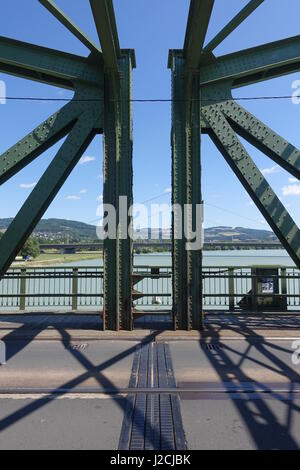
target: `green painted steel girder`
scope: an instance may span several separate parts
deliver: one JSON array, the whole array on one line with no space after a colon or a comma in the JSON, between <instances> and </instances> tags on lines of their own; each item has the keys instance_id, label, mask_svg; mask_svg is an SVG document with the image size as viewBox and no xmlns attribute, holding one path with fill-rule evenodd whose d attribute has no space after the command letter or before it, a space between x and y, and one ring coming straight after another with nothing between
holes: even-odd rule
<instances>
[{"instance_id":1,"label":"green painted steel girder","mask_svg":"<svg viewBox=\"0 0 300 470\"><path fill-rule=\"evenodd\" d=\"M112 205L117 211L118 205L118 201L117 162L119 149L118 114L115 102L110 97L114 95L110 91L108 83L105 90L104 117L105 127L103 141L104 146L103 157L103 205ZM107 238L104 241L103 257L104 265L104 282L103 286L104 292L104 303L103 318L104 328L110 330L119 330L118 303L117 294L118 284L117 249L117 239Z\"/></svg>"},{"instance_id":2,"label":"green painted steel girder","mask_svg":"<svg viewBox=\"0 0 300 470\"><path fill-rule=\"evenodd\" d=\"M197 218L197 207L199 209L202 202L201 175L201 162L200 158L201 152L200 108L199 103L200 94L199 77L194 79L194 91L192 95L194 99L192 103L191 112L190 126L186 126L187 143L186 164L186 176L187 210L185 211L186 225L189 234L196 233L199 228ZM196 248L194 244L193 249L187 249L187 309L188 325L189 329L194 329L198 330L202 328L204 318L202 304L202 254L201 247Z\"/></svg>"},{"instance_id":3,"label":"green painted steel girder","mask_svg":"<svg viewBox=\"0 0 300 470\"><path fill-rule=\"evenodd\" d=\"M120 324L120 328L124 330L130 330L133 328L132 305L133 299L132 295L133 285L132 273L133 269L133 232L129 238L128 234L129 230L132 226L132 216L130 212L133 202L133 167L132 163L133 151L133 130L132 107L132 71L135 59L132 53L129 49L126 54L123 52L122 58L119 61L119 67L123 78L121 81L121 106L122 118L120 122L120 148L117 161L118 173L118 194L122 197L126 196L127 199L120 203L124 205L124 215L126 210L127 216L121 217L119 209L118 226L118 245L117 250L118 272L118 313Z\"/></svg>"},{"instance_id":4,"label":"green painted steel girder","mask_svg":"<svg viewBox=\"0 0 300 470\"><path fill-rule=\"evenodd\" d=\"M300 254L299 229L252 160L240 142L234 131L243 137L290 173L299 179L300 151L283 139L262 122L235 102L231 93L231 81L201 88L201 124L202 132L207 132L223 155L248 192L250 196L284 246L287 251L298 266L300 266ZM231 141L232 149L228 148Z\"/></svg>"},{"instance_id":5,"label":"green painted steel girder","mask_svg":"<svg viewBox=\"0 0 300 470\"><path fill-rule=\"evenodd\" d=\"M73 101L51 116L37 127L23 139L16 144L0 156L0 184L4 183L27 165L69 133L80 113L80 107Z\"/></svg>"},{"instance_id":6,"label":"green painted steel girder","mask_svg":"<svg viewBox=\"0 0 300 470\"><path fill-rule=\"evenodd\" d=\"M185 57L191 60L195 58L195 56L199 55L199 48L201 52L203 46L207 31L209 22L214 4L214 0L191 0L187 25L184 44L184 53Z\"/></svg>"},{"instance_id":7,"label":"green painted steel girder","mask_svg":"<svg viewBox=\"0 0 300 470\"><path fill-rule=\"evenodd\" d=\"M81 42L92 52L101 55L101 50L98 45L95 44L71 19L51 0L39 0L40 3L59 21Z\"/></svg>"},{"instance_id":8,"label":"green painted steel girder","mask_svg":"<svg viewBox=\"0 0 300 470\"><path fill-rule=\"evenodd\" d=\"M222 111L229 121L232 127L238 134L264 153L284 169L300 180L300 150L296 148L291 144L276 133L261 121L233 100L229 102L225 101L222 105Z\"/></svg>"},{"instance_id":9,"label":"green painted steel girder","mask_svg":"<svg viewBox=\"0 0 300 470\"><path fill-rule=\"evenodd\" d=\"M262 4L264 0L251 0L207 46L202 48L212 8L212 3L199 0L191 0L187 30L183 50L170 50L168 65L172 73L172 202L183 208L186 203L193 207L185 224L193 227L194 218L191 214L201 199L201 167L200 154L201 134L207 132L224 157L295 263L300 269L300 230L273 191L241 143L236 133L243 137L282 167L299 179L300 173L300 151L279 136L267 126L236 103L232 97L232 89L277 77L300 70L300 36L295 37L215 58L212 52L222 41ZM177 239L178 226L182 221L182 212L173 215L173 292L175 328L181 329L200 328L202 324L202 295L201 252L191 252L186 250L184 237ZM202 7L203 17L199 14Z\"/></svg>"},{"instance_id":10,"label":"green painted steel girder","mask_svg":"<svg viewBox=\"0 0 300 470\"><path fill-rule=\"evenodd\" d=\"M232 80L232 87L236 88L252 84L292 73L300 70L300 36L296 36L291 38L244 50L216 58L212 63L202 66L200 70L200 82L201 86L212 84L221 81L228 80Z\"/></svg>"},{"instance_id":11,"label":"green painted steel girder","mask_svg":"<svg viewBox=\"0 0 300 470\"><path fill-rule=\"evenodd\" d=\"M4 37L0 37L0 71L5 73L32 80L69 89L74 89L76 81L81 81L91 85L103 85L103 67L101 55L95 60L26 43Z\"/></svg>"},{"instance_id":12,"label":"green painted steel girder","mask_svg":"<svg viewBox=\"0 0 300 470\"><path fill-rule=\"evenodd\" d=\"M219 106L215 106L214 109L207 107L202 108L202 112L208 123L209 131L209 135L228 163L273 230L296 264L299 265L300 257L300 231L295 223L260 171L255 164L231 127Z\"/></svg>"},{"instance_id":13,"label":"green painted steel girder","mask_svg":"<svg viewBox=\"0 0 300 470\"><path fill-rule=\"evenodd\" d=\"M51 163L14 219L0 241L0 277L2 277L5 273L31 233L57 194L95 135L95 130L98 126L99 114L99 107L95 106L87 111L83 110L66 140Z\"/></svg>"},{"instance_id":14,"label":"green painted steel girder","mask_svg":"<svg viewBox=\"0 0 300 470\"><path fill-rule=\"evenodd\" d=\"M132 309L132 239L127 236L131 221L129 210L133 203L132 182L132 106L131 102L132 94L132 80L133 58L132 51L128 50L126 54L124 50L118 62L123 78L121 81L120 100L114 100L114 90L110 88L111 83L106 84L104 143L104 186L103 199L104 205L109 204L116 208L117 237L114 239L108 238L104 240L104 320L106 328L116 330L122 329L131 330L133 326ZM127 199L120 200L124 195Z\"/></svg>"},{"instance_id":15,"label":"green painted steel girder","mask_svg":"<svg viewBox=\"0 0 300 470\"><path fill-rule=\"evenodd\" d=\"M197 74L202 53L203 46L205 39L208 27L214 4L214 0L192 0L189 15L187 30L185 38L184 50L185 64L185 79L184 83L185 93L185 99L189 100L191 95L191 90L195 74Z\"/></svg>"},{"instance_id":16,"label":"green painted steel girder","mask_svg":"<svg viewBox=\"0 0 300 470\"><path fill-rule=\"evenodd\" d=\"M202 313L202 282L201 278L202 258L201 249L187 250L188 234L196 231L196 207L201 205L202 199L201 195L200 166L200 148L201 136L200 132L199 77L194 77L192 94L193 100L187 105L184 101L184 92L186 76L184 74L185 61L182 52L173 53L172 60L172 164L172 202L176 208L173 215L173 277L174 325L176 329L201 329L203 320Z\"/></svg>"},{"instance_id":17,"label":"green painted steel girder","mask_svg":"<svg viewBox=\"0 0 300 470\"><path fill-rule=\"evenodd\" d=\"M75 94L73 100L43 123L0 157L0 184L2 184L62 138L67 138L53 160L0 241L0 278L2 277L30 234L53 200L95 135L99 133L104 133L104 202L113 204L117 212L117 238L104 241L104 329L132 329L132 239L122 239L122 233L127 232L131 222L130 214L123 220L120 214L120 196L128 197L125 210L130 208L133 200L132 191L132 70L135 66L134 50L120 50L112 1L108 0L91 1L97 27L103 48L103 53L56 5L52 0L39 0L44 6L91 51L90 57L86 58L33 45L5 38L0 38L0 71L20 77L74 90Z\"/></svg>"},{"instance_id":18,"label":"green painted steel girder","mask_svg":"<svg viewBox=\"0 0 300 470\"><path fill-rule=\"evenodd\" d=\"M211 52L227 38L234 30L238 28L242 22L258 8L265 0L251 0L217 35L211 40L203 50L203 55Z\"/></svg>"},{"instance_id":19,"label":"green painted steel girder","mask_svg":"<svg viewBox=\"0 0 300 470\"><path fill-rule=\"evenodd\" d=\"M186 203L187 198L186 193L186 149L185 114L186 108L184 104L184 61L182 52L172 56L172 159L172 204L176 207L183 208ZM172 226L173 240L173 252L172 256L173 268L173 303L174 325L175 329L184 330L189 329L189 320L187 314L187 253L186 251L184 233L182 229L184 223L183 212L182 210L173 214Z\"/></svg>"},{"instance_id":20,"label":"green painted steel girder","mask_svg":"<svg viewBox=\"0 0 300 470\"><path fill-rule=\"evenodd\" d=\"M103 53L105 68L110 71L118 72L118 60L121 56L121 53L114 15L112 13L113 9L111 0L90 0L90 3L92 10L97 30Z\"/></svg>"}]
</instances>

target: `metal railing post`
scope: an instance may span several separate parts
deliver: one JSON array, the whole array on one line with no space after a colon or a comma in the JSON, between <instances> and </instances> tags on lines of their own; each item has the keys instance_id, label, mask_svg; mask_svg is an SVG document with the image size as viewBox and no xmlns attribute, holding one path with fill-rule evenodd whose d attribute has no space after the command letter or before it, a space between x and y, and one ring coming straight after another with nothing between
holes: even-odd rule
<instances>
[{"instance_id":1,"label":"metal railing post","mask_svg":"<svg viewBox=\"0 0 300 470\"><path fill-rule=\"evenodd\" d=\"M257 313L258 305L258 283L257 270L254 268L251 269L252 287L252 306L253 312Z\"/></svg>"},{"instance_id":2,"label":"metal railing post","mask_svg":"<svg viewBox=\"0 0 300 470\"><path fill-rule=\"evenodd\" d=\"M233 268L229 268L228 270L229 282L229 310L232 311L233 311L235 307L234 286L234 270Z\"/></svg>"},{"instance_id":3,"label":"metal railing post","mask_svg":"<svg viewBox=\"0 0 300 470\"><path fill-rule=\"evenodd\" d=\"M286 272L286 268L281 268L281 292L283 296L286 296L287 294L287 281Z\"/></svg>"},{"instance_id":4,"label":"metal railing post","mask_svg":"<svg viewBox=\"0 0 300 470\"><path fill-rule=\"evenodd\" d=\"M21 268L20 288L20 293L19 291L20 296L20 300L19 302L20 308L19 306L20 310L25 310L26 306L26 296L25 298L26 292L26 268Z\"/></svg>"},{"instance_id":5,"label":"metal railing post","mask_svg":"<svg viewBox=\"0 0 300 470\"><path fill-rule=\"evenodd\" d=\"M281 268L281 292L282 296L281 301L282 306L288 305L287 290L287 281L286 272L286 268Z\"/></svg>"},{"instance_id":6,"label":"metal railing post","mask_svg":"<svg viewBox=\"0 0 300 470\"><path fill-rule=\"evenodd\" d=\"M78 268L73 268L72 285L72 310L77 310L78 308Z\"/></svg>"}]
</instances>

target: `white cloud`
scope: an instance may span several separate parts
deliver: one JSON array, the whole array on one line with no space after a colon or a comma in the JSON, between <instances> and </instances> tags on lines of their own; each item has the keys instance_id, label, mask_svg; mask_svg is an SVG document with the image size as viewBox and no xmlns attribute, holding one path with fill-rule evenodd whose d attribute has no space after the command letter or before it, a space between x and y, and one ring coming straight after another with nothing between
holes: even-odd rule
<instances>
[{"instance_id":1,"label":"white cloud","mask_svg":"<svg viewBox=\"0 0 300 470\"><path fill-rule=\"evenodd\" d=\"M66 200L78 200L82 199L78 196L74 195L68 195L70 196L66 196L65 199Z\"/></svg>"},{"instance_id":2,"label":"white cloud","mask_svg":"<svg viewBox=\"0 0 300 470\"><path fill-rule=\"evenodd\" d=\"M23 183L19 185L20 188L25 189L31 189L35 187L37 183L35 182L33 183Z\"/></svg>"},{"instance_id":3,"label":"white cloud","mask_svg":"<svg viewBox=\"0 0 300 470\"><path fill-rule=\"evenodd\" d=\"M165 187L164 193L166 194L170 194L172 192L172 188L170 187L166 188Z\"/></svg>"},{"instance_id":4,"label":"white cloud","mask_svg":"<svg viewBox=\"0 0 300 470\"><path fill-rule=\"evenodd\" d=\"M269 168L262 169L261 171L263 175L268 175L272 174L279 173L281 169L279 169L281 168L277 165L274 166Z\"/></svg>"},{"instance_id":5,"label":"white cloud","mask_svg":"<svg viewBox=\"0 0 300 470\"><path fill-rule=\"evenodd\" d=\"M282 192L283 196L299 196L300 194L300 184L296 184L292 185L285 186L282 188Z\"/></svg>"},{"instance_id":6,"label":"white cloud","mask_svg":"<svg viewBox=\"0 0 300 470\"><path fill-rule=\"evenodd\" d=\"M102 202L103 200L103 195L99 195L97 198L98 203L99 202Z\"/></svg>"},{"instance_id":7,"label":"white cloud","mask_svg":"<svg viewBox=\"0 0 300 470\"><path fill-rule=\"evenodd\" d=\"M289 182L292 183L298 183L298 179L293 177L289 177Z\"/></svg>"},{"instance_id":8,"label":"white cloud","mask_svg":"<svg viewBox=\"0 0 300 470\"><path fill-rule=\"evenodd\" d=\"M84 164L89 163L96 160L97 159L93 156L85 156L81 158L79 162L80 165Z\"/></svg>"},{"instance_id":9,"label":"white cloud","mask_svg":"<svg viewBox=\"0 0 300 470\"><path fill-rule=\"evenodd\" d=\"M87 192L87 189L82 189L80 192L80 194L87 194L88 190Z\"/></svg>"}]
</instances>

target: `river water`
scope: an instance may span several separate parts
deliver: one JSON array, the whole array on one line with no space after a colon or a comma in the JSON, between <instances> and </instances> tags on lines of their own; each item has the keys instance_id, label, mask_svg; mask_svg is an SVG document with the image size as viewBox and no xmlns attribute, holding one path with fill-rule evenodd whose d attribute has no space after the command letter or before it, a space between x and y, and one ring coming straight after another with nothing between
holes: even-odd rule
<instances>
[{"instance_id":1,"label":"river water","mask_svg":"<svg viewBox=\"0 0 300 470\"><path fill-rule=\"evenodd\" d=\"M249 268L242 271L249 274L251 273L250 266L295 267L294 263L285 250L256 250L236 251L208 251L203 253L203 267L209 268L232 267L238 267ZM135 289L146 294L154 293L154 300L157 294L162 307L170 308L172 304L172 283L171 279L162 279L158 280L144 279L135 285ZM146 267L159 267L171 268L172 264L171 252L163 253L139 254L134 256L134 265L136 269L142 270L141 266ZM214 282L209 279L204 279L204 292L212 293L229 291L225 278ZM221 298L205 297L205 303L206 307L216 309L223 308L229 303L229 298ZM246 293L250 291L251 287L251 279L235 280L235 291ZM103 265L103 259L96 259L69 264L66 266L98 267ZM136 307L146 309L153 303L151 297L145 297L140 299L136 303ZM292 293L299 294L300 289L298 280L289 285L289 289ZM289 302L292 309L299 305L299 299L293 299ZM169 296L159 296L164 293ZM237 298L236 303L241 299ZM240 274L243 272L239 270Z\"/></svg>"},{"instance_id":2,"label":"river water","mask_svg":"<svg viewBox=\"0 0 300 470\"><path fill-rule=\"evenodd\" d=\"M285 250L254 250L236 251L211 251L203 252L203 265L209 267L216 266L242 266L247 267L259 265L264 266L286 266L295 267L294 263ZM171 253L152 253L150 254L139 254L134 256L134 266L154 266L171 267L172 263ZM103 259L96 259L66 264L66 266L92 266L94 267L103 265Z\"/></svg>"},{"instance_id":3,"label":"river water","mask_svg":"<svg viewBox=\"0 0 300 470\"><path fill-rule=\"evenodd\" d=\"M228 271L220 268L225 267L236 267L235 274L244 276L251 273L251 266L280 266L289 268L286 273L293 274L295 265L292 260L284 250L249 250L247 251L211 251L203 253L203 264L205 273L209 271L215 279L206 276L203 285L205 297L205 307L215 309L228 308L229 298L221 295L228 293ZM142 273L149 272L145 267L161 267L161 276L157 278L150 276L144 276L134 287L136 291L141 292L145 295L134 302L136 307L144 309L151 308L172 308L172 278L165 273L170 273L172 262L171 253L135 254L134 259L135 270ZM70 278L34 278L26 280L26 307L34 310L42 307L47 310L54 307L62 308L72 306L72 269ZM78 292L82 295L78 296L78 308L97 308L103 305L103 277L91 277L87 276L78 279ZM20 282L13 279L5 279L0 282L0 308L16 308L20 306L19 300ZM56 273L63 272L64 268L81 267L81 273L87 268L100 268L104 265L102 259L78 261L55 267ZM298 278L288 279L288 291L291 296L289 302L289 307L293 309L300 307L300 283ZM246 278L235 279L235 293L240 296L236 299L236 305L242 297L251 290L251 278ZM46 266L42 271L46 272L52 269ZM219 295L213 298L214 293ZM41 298L39 294L44 294Z\"/></svg>"}]
</instances>

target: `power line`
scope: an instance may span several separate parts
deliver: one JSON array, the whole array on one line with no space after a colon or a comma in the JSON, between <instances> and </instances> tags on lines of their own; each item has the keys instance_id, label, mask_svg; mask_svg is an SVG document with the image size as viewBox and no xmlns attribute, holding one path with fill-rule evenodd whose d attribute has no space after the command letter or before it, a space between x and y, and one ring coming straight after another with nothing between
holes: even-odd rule
<instances>
[{"instance_id":1,"label":"power line","mask_svg":"<svg viewBox=\"0 0 300 470\"><path fill-rule=\"evenodd\" d=\"M146 204L154 200L158 199L162 197L169 196L170 198L171 192L172 191L164 191L164 192L150 198L139 203L140 202L135 203L136 205L139 204ZM94 219L87 223L92 223L102 219L102 217L97 217L99 218ZM167 211L162 211L165 212Z\"/></svg>"},{"instance_id":2,"label":"power line","mask_svg":"<svg viewBox=\"0 0 300 470\"><path fill-rule=\"evenodd\" d=\"M262 223L257 219L253 219L228 209L205 202L205 206L213 207L214 208L222 211L236 216L243 219L260 224ZM169 208L163 211L157 211L148 215L148 221L153 215L155 216L159 214L163 214L168 212L171 214L172 210L172 206L169 207ZM164 195L167 195L167 193L161 193L163 194L154 197L139 204L145 204L145 203L158 198ZM102 217L98 217L89 223L94 222L102 219ZM210 222L217 223L217 221L214 221L205 217L205 220ZM141 220L146 220L146 218Z\"/></svg>"},{"instance_id":3,"label":"power line","mask_svg":"<svg viewBox=\"0 0 300 470\"><path fill-rule=\"evenodd\" d=\"M0 101L20 101L43 102L104 102L104 99L82 99L60 98L36 97L24 97L10 96L8 97L0 97ZM195 102L195 101L204 103L225 101L232 98L223 97L214 99L215 98L204 99L200 98L188 100L182 99L183 100L166 99L162 99L158 98L152 99L147 98L141 99L132 99L127 101L134 103L162 103L183 102L190 101ZM291 95L283 95L281 96L265 96L243 97L236 97L231 99L238 101L242 101L283 100L298 98L300 99L300 94L299 96ZM115 102L121 100L109 100Z\"/></svg>"},{"instance_id":4,"label":"power line","mask_svg":"<svg viewBox=\"0 0 300 470\"><path fill-rule=\"evenodd\" d=\"M158 199L162 197L169 196L170 198L171 192L172 191L164 191L164 192L156 196L154 196L149 199L143 201L139 204L145 204L154 200Z\"/></svg>"},{"instance_id":5,"label":"power line","mask_svg":"<svg viewBox=\"0 0 300 470\"><path fill-rule=\"evenodd\" d=\"M252 222L260 223L260 221L247 217L241 214L239 214L233 211L226 209L222 207L217 206L206 202L205 205L208 206L215 208L224 212L226 212L236 216Z\"/></svg>"}]
</instances>

